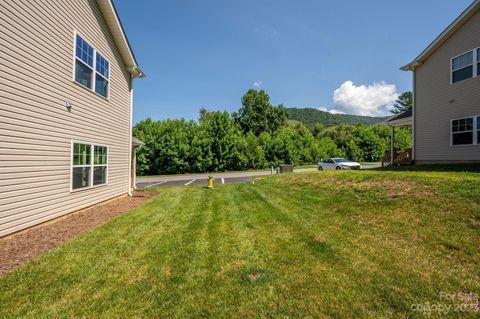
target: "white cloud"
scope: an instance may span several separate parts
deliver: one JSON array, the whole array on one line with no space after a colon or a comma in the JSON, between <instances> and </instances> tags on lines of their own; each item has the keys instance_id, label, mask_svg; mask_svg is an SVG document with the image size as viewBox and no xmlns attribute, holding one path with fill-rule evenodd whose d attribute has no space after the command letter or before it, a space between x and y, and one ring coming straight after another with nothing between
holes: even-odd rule
<instances>
[{"instance_id":1,"label":"white cloud","mask_svg":"<svg viewBox=\"0 0 480 319\"><path fill-rule=\"evenodd\" d=\"M262 81L255 81L253 84L254 87L260 87L262 85Z\"/></svg>"},{"instance_id":2,"label":"white cloud","mask_svg":"<svg viewBox=\"0 0 480 319\"><path fill-rule=\"evenodd\" d=\"M399 95L396 91L395 85L384 82L373 83L372 85L363 85L357 86L351 81L347 81L334 91L333 99L335 112L342 112L350 114L370 116L382 116L388 114L388 112L392 107Z\"/></svg>"},{"instance_id":3,"label":"white cloud","mask_svg":"<svg viewBox=\"0 0 480 319\"><path fill-rule=\"evenodd\" d=\"M332 114L345 114L345 112L340 111L333 109L328 109L325 107L322 107L318 108L319 110L324 112L328 112Z\"/></svg>"}]
</instances>

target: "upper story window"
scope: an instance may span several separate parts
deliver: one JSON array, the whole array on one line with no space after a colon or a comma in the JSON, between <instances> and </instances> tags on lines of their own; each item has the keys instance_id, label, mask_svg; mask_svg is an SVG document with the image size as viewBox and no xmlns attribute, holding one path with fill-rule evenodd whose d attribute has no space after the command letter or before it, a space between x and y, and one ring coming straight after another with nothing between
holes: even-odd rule
<instances>
[{"instance_id":1,"label":"upper story window","mask_svg":"<svg viewBox=\"0 0 480 319\"><path fill-rule=\"evenodd\" d=\"M451 82L452 84L460 81L480 76L480 48L476 48L472 50L451 59Z\"/></svg>"},{"instance_id":2,"label":"upper story window","mask_svg":"<svg viewBox=\"0 0 480 319\"><path fill-rule=\"evenodd\" d=\"M459 56L452 59L452 83L454 83L467 79L474 77L474 62L473 64L474 51L471 51Z\"/></svg>"},{"instance_id":3,"label":"upper story window","mask_svg":"<svg viewBox=\"0 0 480 319\"><path fill-rule=\"evenodd\" d=\"M89 89L104 97L108 97L110 74L110 63L86 41L81 36L76 33L75 46L75 81Z\"/></svg>"},{"instance_id":4,"label":"upper story window","mask_svg":"<svg viewBox=\"0 0 480 319\"><path fill-rule=\"evenodd\" d=\"M477 54L477 60L476 58L477 62L477 76L479 76L480 74L480 48L476 50Z\"/></svg>"}]
</instances>

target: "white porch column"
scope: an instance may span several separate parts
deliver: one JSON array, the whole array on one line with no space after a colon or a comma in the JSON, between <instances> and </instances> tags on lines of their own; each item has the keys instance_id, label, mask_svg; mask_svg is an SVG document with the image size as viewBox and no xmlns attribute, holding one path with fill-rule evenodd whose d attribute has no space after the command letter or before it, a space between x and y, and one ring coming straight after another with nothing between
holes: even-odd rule
<instances>
[{"instance_id":1,"label":"white porch column","mask_svg":"<svg viewBox=\"0 0 480 319\"><path fill-rule=\"evenodd\" d=\"M392 124L391 129L391 135L390 152L390 164L393 165L394 163L394 151L395 133L395 128Z\"/></svg>"}]
</instances>

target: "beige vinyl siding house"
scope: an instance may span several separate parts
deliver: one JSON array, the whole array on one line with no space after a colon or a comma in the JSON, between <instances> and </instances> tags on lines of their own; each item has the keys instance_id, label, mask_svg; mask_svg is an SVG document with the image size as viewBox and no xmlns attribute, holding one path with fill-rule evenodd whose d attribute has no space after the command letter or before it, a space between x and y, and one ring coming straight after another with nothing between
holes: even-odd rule
<instances>
[{"instance_id":1,"label":"beige vinyl siding house","mask_svg":"<svg viewBox=\"0 0 480 319\"><path fill-rule=\"evenodd\" d=\"M457 19L423 52L413 61L401 69L413 71L414 110L413 114L414 150L413 154L415 162L419 164L442 163L480 162L480 140L479 136L480 126L480 1L477 0Z\"/></svg>"},{"instance_id":2,"label":"beige vinyl siding house","mask_svg":"<svg viewBox=\"0 0 480 319\"><path fill-rule=\"evenodd\" d=\"M131 168L132 156L131 126L132 120L132 82L134 78L143 76L132 53L111 0L35 1L2 0L0 6L0 237L130 192L132 176ZM97 87L88 88L75 81L77 34L87 41L99 55L92 63L93 79L98 75ZM91 145L87 166L85 175L79 176L80 169L75 170L73 164L81 161L75 150L75 142ZM78 188L83 184L92 187Z\"/></svg>"}]
</instances>

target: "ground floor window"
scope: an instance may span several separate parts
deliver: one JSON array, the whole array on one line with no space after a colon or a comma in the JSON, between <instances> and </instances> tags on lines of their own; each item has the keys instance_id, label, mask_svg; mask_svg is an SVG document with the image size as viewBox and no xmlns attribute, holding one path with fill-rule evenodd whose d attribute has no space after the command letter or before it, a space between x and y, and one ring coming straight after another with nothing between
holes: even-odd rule
<instances>
[{"instance_id":1,"label":"ground floor window","mask_svg":"<svg viewBox=\"0 0 480 319\"><path fill-rule=\"evenodd\" d=\"M89 143L72 142L72 155L71 178L71 190L73 191L107 184L108 158L108 147L103 145L87 144Z\"/></svg>"},{"instance_id":2,"label":"ground floor window","mask_svg":"<svg viewBox=\"0 0 480 319\"><path fill-rule=\"evenodd\" d=\"M471 145L476 144L480 141L479 137L480 133L480 116L473 116L460 119L456 119L451 121L451 141L452 145Z\"/></svg>"},{"instance_id":3,"label":"ground floor window","mask_svg":"<svg viewBox=\"0 0 480 319\"><path fill-rule=\"evenodd\" d=\"M477 116L476 118L476 122L477 138L477 144L480 144L480 116Z\"/></svg>"}]
</instances>

